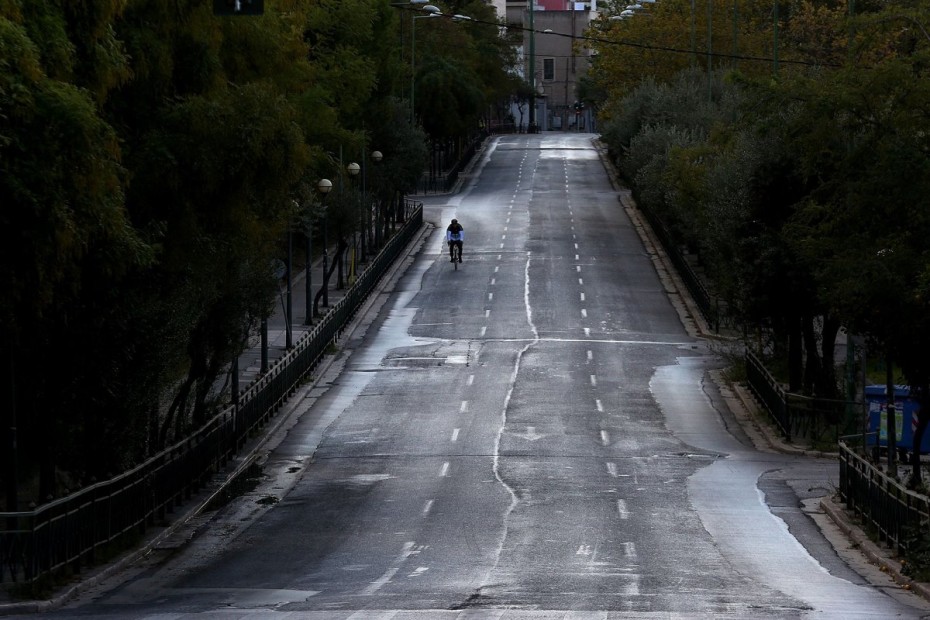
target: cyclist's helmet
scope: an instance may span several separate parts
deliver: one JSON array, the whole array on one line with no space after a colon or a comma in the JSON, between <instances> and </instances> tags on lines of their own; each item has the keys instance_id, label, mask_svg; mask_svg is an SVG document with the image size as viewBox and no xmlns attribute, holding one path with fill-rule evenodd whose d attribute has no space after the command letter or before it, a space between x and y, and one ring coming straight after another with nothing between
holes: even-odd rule
<instances>
[{"instance_id":1,"label":"cyclist's helmet","mask_svg":"<svg viewBox=\"0 0 930 620\"><path fill-rule=\"evenodd\" d=\"M453 224L457 224L458 222L458 220L456 219L452 219L451 222Z\"/></svg>"}]
</instances>

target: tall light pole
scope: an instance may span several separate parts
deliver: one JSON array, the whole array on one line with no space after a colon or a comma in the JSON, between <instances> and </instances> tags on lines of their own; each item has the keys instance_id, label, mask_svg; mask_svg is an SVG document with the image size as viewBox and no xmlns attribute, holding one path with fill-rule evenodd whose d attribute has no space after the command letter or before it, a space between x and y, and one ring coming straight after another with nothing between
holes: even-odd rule
<instances>
[{"instance_id":1,"label":"tall light pole","mask_svg":"<svg viewBox=\"0 0 930 620\"><path fill-rule=\"evenodd\" d=\"M535 133L536 127L536 90L535 67L535 38L534 15L534 5L536 0L528 0L529 12L529 64L530 84L531 90L530 97L529 120L529 129L531 133Z\"/></svg>"},{"instance_id":2,"label":"tall light pole","mask_svg":"<svg viewBox=\"0 0 930 620\"><path fill-rule=\"evenodd\" d=\"M293 236L291 228L292 216L289 214L287 229L286 292L285 324L286 349L290 350L293 346L292 326L293 322L292 299L292 278L293 256ZM292 200L292 205L295 211L299 209L299 204Z\"/></svg>"},{"instance_id":3,"label":"tall light pole","mask_svg":"<svg viewBox=\"0 0 930 620\"><path fill-rule=\"evenodd\" d=\"M323 294L323 305L328 307L328 281L326 277L328 269L328 261L327 216L325 204L325 198L332 188L332 182L327 179L321 179L316 188L323 194L322 208L323 218L322 252L323 264L323 275L324 273L322 296ZM314 315L316 308L314 304Z\"/></svg>"},{"instance_id":4,"label":"tall light pole","mask_svg":"<svg viewBox=\"0 0 930 620\"><path fill-rule=\"evenodd\" d=\"M312 323L313 314L312 296L313 298L311 272L312 254L312 221L308 227L308 232L306 242L306 277L305 300L306 307L305 311L306 315L305 322L308 325ZM321 195L321 208L324 213L325 219L325 201L333 186L331 180L323 178L317 183L317 190ZM324 241L324 274L326 269L325 260L325 238Z\"/></svg>"},{"instance_id":5,"label":"tall light pole","mask_svg":"<svg viewBox=\"0 0 930 620\"><path fill-rule=\"evenodd\" d=\"M429 14L412 17L411 38L411 95L410 99L411 107L411 124L415 124L415 76L416 72L415 57L415 20L432 17L441 16L442 14L439 8L434 5L427 4L420 9Z\"/></svg>"},{"instance_id":6,"label":"tall light pole","mask_svg":"<svg viewBox=\"0 0 930 620\"><path fill-rule=\"evenodd\" d=\"M380 249L382 240L381 239L381 223L382 215L380 205L380 199L376 204L374 218L374 244L376 248ZM383 158L383 154L379 151L376 150L371 153L370 157L375 164L379 163ZM370 214L370 208L369 210L369 216Z\"/></svg>"},{"instance_id":7,"label":"tall light pole","mask_svg":"<svg viewBox=\"0 0 930 620\"><path fill-rule=\"evenodd\" d=\"M350 271L349 278L350 284L355 281L358 258L357 254L358 252L358 246L356 237L357 233L353 233L353 254L352 263L350 266ZM358 163L352 162L347 165L347 171L351 179L355 178L359 175L361 168Z\"/></svg>"}]
</instances>

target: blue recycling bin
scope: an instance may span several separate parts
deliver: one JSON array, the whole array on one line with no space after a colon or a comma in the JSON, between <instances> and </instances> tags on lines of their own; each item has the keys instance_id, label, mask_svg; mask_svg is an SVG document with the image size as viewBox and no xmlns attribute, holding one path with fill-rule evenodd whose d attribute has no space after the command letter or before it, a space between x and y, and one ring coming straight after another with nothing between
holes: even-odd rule
<instances>
[{"instance_id":1,"label":"blue recycling bin","mask_svg":"<svg viewBox=\"0 0 930 620\"><path fill-rule=\"evenodd\" d=\"M910 396L908 386L895 385L895 447L900 451L911 453L913 442L913 434L916 424L919 407L917 401ZM867 446L887 448L889 444L887 428L887 398L885 385L871 385L865 387L865 398L868 405L868 427ZM922 438L920 450L921 454L930 454L930 427Z\"/></svg>"}]
</instances>

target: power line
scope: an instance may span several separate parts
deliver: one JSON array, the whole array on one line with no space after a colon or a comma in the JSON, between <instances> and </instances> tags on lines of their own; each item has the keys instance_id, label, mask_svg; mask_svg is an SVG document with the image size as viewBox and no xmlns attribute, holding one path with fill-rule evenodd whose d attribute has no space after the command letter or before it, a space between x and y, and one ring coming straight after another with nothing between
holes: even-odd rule
<instances>
[{"instance_id":1,"label":"power line","mask_svg":"<svg viewBox=\"0 0 930 620\"><path fill-rule=\"evenodd\" d=\"M515 24L506 24L473 18L464 19L452 15L436 14L437 17L444 18L465 23L474 23L493 26L506 30L515 30L519 32L531 32L537 36L543 35L570 38L574 41L582 41L636 48L645 50L689 55L694 54L694 50L622 40L607 39L600 37L577 35L529 28ZM756 56L715 52L697 52L702 56L709 56L716 59L727 59L743 61L773 63L774 57ZM790 60L779 58L778 63L783 64L790 64L803 66L839 68L843 65L837 63L818 61L796 60ZM418 8L413 7L393 5L402 10L420 12Z\"/></svg>"}]
</instances>

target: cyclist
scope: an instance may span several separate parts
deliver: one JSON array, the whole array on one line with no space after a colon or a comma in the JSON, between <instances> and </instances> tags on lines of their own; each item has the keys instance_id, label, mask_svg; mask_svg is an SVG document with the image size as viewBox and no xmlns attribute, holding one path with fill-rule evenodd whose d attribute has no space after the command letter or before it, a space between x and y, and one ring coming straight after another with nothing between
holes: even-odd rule
<instances>
[{"instance_id":1,"label":"cyclist","mask_svg":"<svg viewBox=\"0 0 930 620\"><path fill-rule=\"evenodd\" d=\"M464 229L459 223L457 219L452 219L450 224L447 228L446 233L446 240L449 246L450 256L450 262L455 262L455 257L453 247L457 246L459 251L458 256L458 263L462 262L462 254L464 235Z\"/></svg>"}]
</instances>

